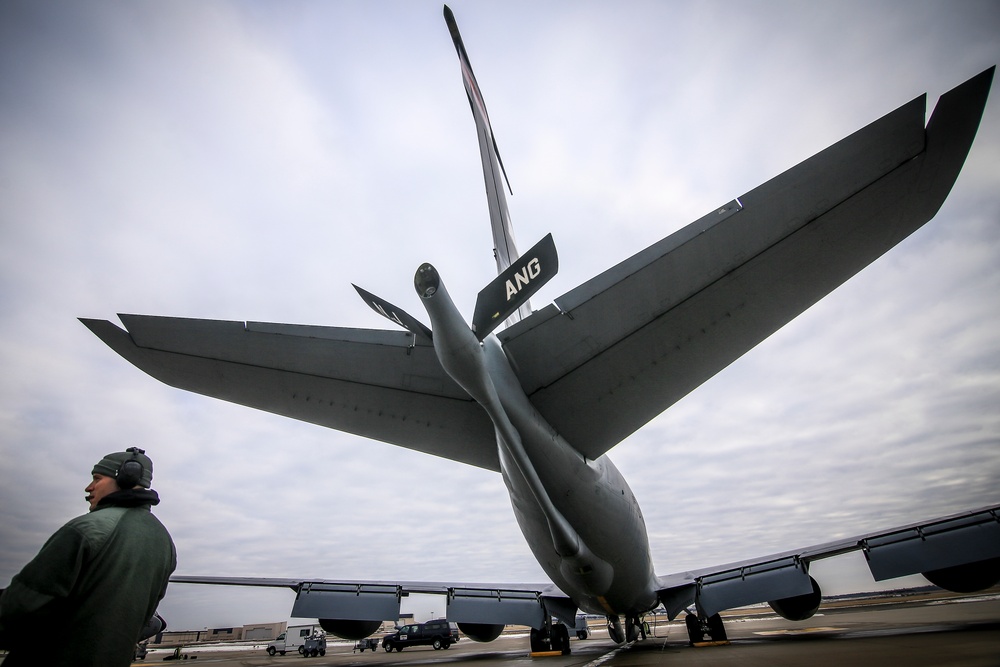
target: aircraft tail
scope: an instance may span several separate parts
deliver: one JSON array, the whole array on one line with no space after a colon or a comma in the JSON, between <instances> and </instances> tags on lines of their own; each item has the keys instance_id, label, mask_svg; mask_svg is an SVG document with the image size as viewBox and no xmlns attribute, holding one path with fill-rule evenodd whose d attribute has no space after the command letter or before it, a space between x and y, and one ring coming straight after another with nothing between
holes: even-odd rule
<instances>
[{"instance_id":1,"label":"aircraft tail","mask_svg":"<svg viewBox=\"0 0 1000 667\"><path fill-rule=\"evenodd\" d=\"M504 190L504 184L510 187L490 124L483 96L476 80L455 19L451 9L444 5L444 15L460 61L464 83L477 130L492 229L497 273L501 274L517 261L519 257L510 221ZM531 313L530 305L526 300L509 321L517 321Z\"/></svg>"}]
</instances>

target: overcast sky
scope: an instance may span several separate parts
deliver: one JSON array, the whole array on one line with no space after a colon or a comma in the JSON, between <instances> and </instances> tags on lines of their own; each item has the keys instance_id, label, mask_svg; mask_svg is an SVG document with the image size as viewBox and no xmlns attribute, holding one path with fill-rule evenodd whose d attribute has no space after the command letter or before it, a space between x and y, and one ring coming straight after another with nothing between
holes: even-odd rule
<instances>
[{"instance_id":1,"label":"overcast sky","mask_svg":"<svg viewBox=\"0 0 1000 667\"><path fill-rule=\"evenodd\" d=\"M104 454L137 444L153 458L159 515L177 542L179 574L467 581L545 581L516 526L500 475L169 388L127 364L75 319L129 313L379 328L387 325L356 296L351 281L419 316L411 277L420 262L434 262L466 317L495 270L475 129L439 2L61 2L5 0L0 5L0 582L3 587L59 526L82 511L91 466ZM455 13L486 101L513 191L510 213L523 249L552 231L560 256L560 274L533 299L535 308L926 91L931 108L939 95L1000 60L1000 6L995 2L456 2ZM939 216L884 257L610 452L643 507L659 575L765 554L1000 502L1000 102L994 92L965 168ZM160 609L174 630L287 620L292 592L172 585ZM826 593L874 588L866 569L850 558L813 567Z\"/></svg>"}]
</instances>

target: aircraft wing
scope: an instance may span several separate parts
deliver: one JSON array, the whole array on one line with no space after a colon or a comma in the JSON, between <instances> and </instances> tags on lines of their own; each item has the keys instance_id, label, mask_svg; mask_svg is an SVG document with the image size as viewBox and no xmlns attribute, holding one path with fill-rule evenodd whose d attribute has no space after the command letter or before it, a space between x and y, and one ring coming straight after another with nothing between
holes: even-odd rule
<instances>
[{"instance_id":1,"label":"aircraft wing","mask_svg":"<svg viewBox=\"0 0 1000 667\"><path fill-rule=\"evenodd\" d=\"M1000 506L992 506L931 520L883 530L832 542L716 567L658 577L660 599L672 620L682 610L696 604L706 616L734 607L810 595L814 589L807 570L811 562L859 550L863 552L874 579L880 581L913 574L923 574L933 583L959 592L985 589L996 581L997 565L1000 561Z\"/></svg>"},{"instance_id":2,"label":"aircraft wing","mask_svg":"<svg viewBox=\"0 0 1000 667\"><path fill-rule=\"evenodd\" d=\"M528 396L539 411L573 446L590 458L598 457L808 308L932 218L955 183L978 127L994 71L992 67L941 97L925 130L925 97L913 101L558 298L552 304L498 334Z\"/></svg>"},{"instance_id":3,"label":"aircraft wing","mask_svg":"<svg viewBox=\"0 0 1000 667\"><path fill-rule=\"evenodd\" d=\"M991 506L830 542L728 564L657 577L659 597L671 620L684 610L696 606L706 618L726 609L764 602L782 601L814 595L815 604L820 603L819 592L809 575L809 565L815 561L861 550L876 582L912 574L923 574L933 583L949 585L950 590L978 590L989 585L976 577L996 578L996 564L1000 558L1000 506ZM413 594L445 595L448 620L461 623L541 626L550 614L573 628L578 606L553 584L518 584L302 579L174 575L171 583L276 587L289 588L297 593L291 617L333 619L349 622L371 622L398 619L401 598ZM983 566L981 573L969 562Z\"/></svg>"},{"instance_id":4,"label":"aircraft wing","mask_svg":"<svg viewBox=\"0 0 1000 667\"><path fill-rule=\"evenodd\" d=\"M297 593L290 617L328 619L349 622L379 622L399 619L401 599L412 594L440 595L446 598L446 615L449 621L460 623L498 625L524 625L540 629L551 615L563 620L570 628L575 628L577 606L561 591L551 583L533 584L379 581L197 576L173 575L169 581L176 583L290 588ZM331 624L329 631L344 630Z\"/></svg>"},{"instance_id":5,"label":"aircraft wing","mask_svg":"<svg viewBox=\"0 0 1000 667\"><path fill-rule=\"evenodd\" d=\"M429 342L411 333L314 326L221 321L130 315L120 316L128 331L104 320L80 319L88 328L119 354L145 372L171 386L496 471L499 467L494 428L485 411L443 371Z\"/></svg>"}]
</instances>

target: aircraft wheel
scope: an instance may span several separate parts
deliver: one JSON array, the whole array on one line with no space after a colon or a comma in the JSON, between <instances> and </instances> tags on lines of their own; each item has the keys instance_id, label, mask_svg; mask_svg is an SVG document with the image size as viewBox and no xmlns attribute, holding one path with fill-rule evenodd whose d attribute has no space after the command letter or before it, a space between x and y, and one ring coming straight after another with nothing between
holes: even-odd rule
<instances>
[{"instance_id":1,"label":"aircraft wheel","mask_svg":"<svg viewBox=\"0 0 1000 667\"><path fill-rule=\"evenodd\" d=\"M561 651L562 655L569 655L571 652L568 628L563 624L559 623L551 626L552 649Z\"/></svg>"},{"instance_id":2,"label":"aircraft wheel","mask_svg":"<svg viewBox=\"0 0 1000 667\"><path fill-rule=\"evenodd\" d=\"M689 613L685 617L685 623L689 638L690 644L701 643L704 639L704 632L702 631L701 624L697 616Z\"/></svg>"},{"instance_id":3,"label":"aircraft wheel","mask_svg":"<svg viewBox=\"0 0 1000 667\"><path fill-rule=\"evenodd\" d=\"M709 617L708 620L709 635L713 641L727 641L727 636L720 614L716 614Z\"/></svg>"}]
</instances>

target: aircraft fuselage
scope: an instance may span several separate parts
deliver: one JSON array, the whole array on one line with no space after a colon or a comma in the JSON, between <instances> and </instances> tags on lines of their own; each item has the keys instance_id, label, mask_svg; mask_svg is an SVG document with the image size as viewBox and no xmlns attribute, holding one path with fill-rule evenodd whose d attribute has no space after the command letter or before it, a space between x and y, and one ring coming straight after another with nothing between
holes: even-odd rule
<instances>
[{"instance_id":1,"label":"aircraft fuselage","mask_svg":"<svg viewBox=\"0 0 1000 667\"><path fill-rule=\"evenodd\" d=\"M532 406L509 363L498 340L491 334L481 344L458 312L433 266L425 264L418 271L415 284L432 322L434 347L444 369L487 411L496 429L500 466L518 524L536 559L553 582L587 613L637 615L657 606L656 585L645 525L639 505L623 477L606 455L590 461L570 446Z\"/></svg>"}]
</instances>

